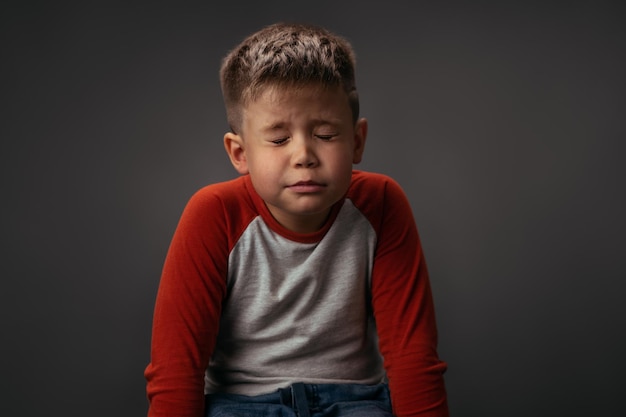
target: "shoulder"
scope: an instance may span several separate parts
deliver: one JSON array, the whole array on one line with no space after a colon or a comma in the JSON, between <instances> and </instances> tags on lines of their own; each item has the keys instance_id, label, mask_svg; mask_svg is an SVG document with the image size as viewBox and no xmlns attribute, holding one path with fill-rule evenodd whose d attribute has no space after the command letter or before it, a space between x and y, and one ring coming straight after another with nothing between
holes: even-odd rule
<instances>
[{"instance_id":1,"label":"shoulder","mask_svg":"<svg viewBox=\"0 0 626 417\"><path fill-rule=\"evenodd\" d=\"M222 205L230 205L238 203L248 197L247 194L244 177L239 177L235 179L223 182L207 185L195 192L190 199L188 204L192 206L209 206L217 204Z\"/></svg>"},{"instance_id":2,"label":"shoulder","mask_svg":"<svg viewBox=\"0 0 626 417\"><path fill-rule=\"evenodd\" d=\"M354 170L352 177L352 182L349 190L347 196L350 199L358 206L366 204L372 204L379 205L384 204L389 200L405 199L405 194L403 190L396 180L384 174Z\"/></svg>"},{"instance_id":3,"label":"shoulder","mask_svg":"<svg viewBox=\"0 0 626 417\"><path fill-rule=\"evenodd\" d=\"M361 171L354 171L350 188L346 197L352 201L356 208L366 217L379 233L383 225L390 221L397 222L413 221L412 210L404 191L397 181L390 177L384 174Z\"/></svg>"},{"instance_id":4,"label":"shoulder","mask_svg":"<svg viewBox=\"0 0 626 417\"><path fill-rule=\"evenodd\" d=\"M200 189L193 194L186 205L184 215L190 215L209 216L212 218L221 218L245 215L247 213L256 213L249 190L248 181L247 177L243 176L232 180L208 185Z\"/></svg>"},{"instance_id":5,"label":"shoulder","mask_svg":"<svg viewBox=\"0 0 626 417\"><path fill-rule=\"evenodd\" d=\"M219 236L225 237L229 240L236 238L252 219L258 215L250 195L246 177L240 177L233 180L208 185L195 192L188 201L180 220L178 229L185 230L188 235L195 234L211 238Z\"/></svg>"}]
</instances>

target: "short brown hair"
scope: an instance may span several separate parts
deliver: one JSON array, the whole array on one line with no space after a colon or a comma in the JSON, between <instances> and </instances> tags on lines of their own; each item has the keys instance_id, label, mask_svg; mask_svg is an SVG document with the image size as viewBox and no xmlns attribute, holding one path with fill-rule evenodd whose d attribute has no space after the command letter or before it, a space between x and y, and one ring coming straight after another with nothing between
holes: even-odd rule
<instances>
[{"instance_id":1,"label":"short brown hair","mask_svg":"<svg viewBox=\"0 0 626 417\"><path fill-rule=\"evenodd\" d=\"M355 55L351 45L347 40L330 32L323 28L309 25L277 23L266 27L244 39L241 43L228 53L223 60L220 72L221 87L225 103L228 121L235 133L241 125L241 106L256 99L266 86L274 84L284 84L296 86L314 83L329 87L342 87L348 96L354 121L358 119L359 103L355 80Z\"/></svg>"}]
</instances>

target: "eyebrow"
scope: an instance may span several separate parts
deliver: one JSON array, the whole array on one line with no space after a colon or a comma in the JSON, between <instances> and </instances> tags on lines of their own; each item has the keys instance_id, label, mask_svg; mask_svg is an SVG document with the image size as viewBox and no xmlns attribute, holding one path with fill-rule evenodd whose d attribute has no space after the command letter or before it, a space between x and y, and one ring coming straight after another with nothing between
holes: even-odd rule
<instances>
[{"instance_id":1,"label":"eyebrow","mask_svg":"<svg viewBox=\"0 0 626 417\"><path fill-rule=\"evenodd\" d=\"M318 119L314 119L309 122L312 126L329 125L335 127L340 126L342 122L341 119L324 119L320 118ZM281 121L277 121L275 122L269 123L261 128L264 131L273 131L277 130L284 129L288 123Z\"/></svg>"},{"instance_id":2,"label":"eyebrow","mask_svg":"<svg viewBox=\"0 0 626 417\"><path fill-rule=\"evenodd\" d=\"M281 129L285 128L286 123L282 122L272 122L274 123L267 124L263 126L262 125L262 130L267 131L272 131Z\"/></svg>"}]
</instances>

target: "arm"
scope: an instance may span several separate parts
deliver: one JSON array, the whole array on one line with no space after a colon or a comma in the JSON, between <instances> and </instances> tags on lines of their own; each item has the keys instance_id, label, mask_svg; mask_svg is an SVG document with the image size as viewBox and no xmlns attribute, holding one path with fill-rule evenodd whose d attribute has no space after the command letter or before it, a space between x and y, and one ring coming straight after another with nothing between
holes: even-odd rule
<instances>
[{"instance_id":1,"label":"arm","mask_svg":"<svg viewBox=\"0 0 626 417\"><path fill-rule=\"evenodd\" d=\"M394 413L399 417L418 416L427 417L448 417L448 410L443 375L447 365L439 360L436 349L437 337L434 308L425 260L410 206L404 194L398 185L392 181L386 183L383 214L379 224L379 238L372 276L372 300L379 336L379 342L389 380Z\"/></svg>"},{"instance_id":2,"label":"arm","mask_svg":"<svg viewBox=\"0 0 626 417\"><path fill-rule=\"evenodd\" d=\"M215 344L222 302L225 292L225 279L227 271L228 243L222 214L223 210L219 201L206 194L195 194L185 209L171 243L163 269L154 312L151 357L151 361L145 371L148 398L150 403L149 417L202 417L204 412L204 374Z\"/></svg>"}]
</instances>

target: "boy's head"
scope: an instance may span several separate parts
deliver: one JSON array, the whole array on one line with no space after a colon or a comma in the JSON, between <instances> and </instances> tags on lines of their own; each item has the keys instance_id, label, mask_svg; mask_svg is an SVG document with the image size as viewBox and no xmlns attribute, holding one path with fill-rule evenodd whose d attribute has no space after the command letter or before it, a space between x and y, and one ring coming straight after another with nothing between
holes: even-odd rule
<instances>
[{"instance_id":1,"label":"boy's head","mask_svg":"<svg viewBox=\"0 0 626 417\"><path fill-rule=\"evenodd\" d=\"M265 28L247 38L226 57L221 69L222 85L231 132L224 134L224 145L234 167L242 175L248 174L254 188L278 223L291 231L305 233L316 231L324 224L334 205L346 194L351 182L353 164L361 162L367 132L367 120L358 118L358 100L354 78L354 55L348 42L322 29L310 26L277 24Z\"/></svg>"},{"instance_id":2,"label":"boy's head","mask_svg":"<svg viewBox=\"0 0 626 417\"><path fill-rule=\"evenodd\" d=\"M351 45L344 39L322 28L299 24L288 24L278 23L264 28L246 38L224 58L220 72L221 85L229 124L233 131L239 133L241 129L243 108L250 102L255 100L268 86L290 86L295 88L313 84L325 87L339 87L347 94L354 123L358 120L359 103L354 74L355 64L355 56Z\"/></svg>"}]
</instances>

